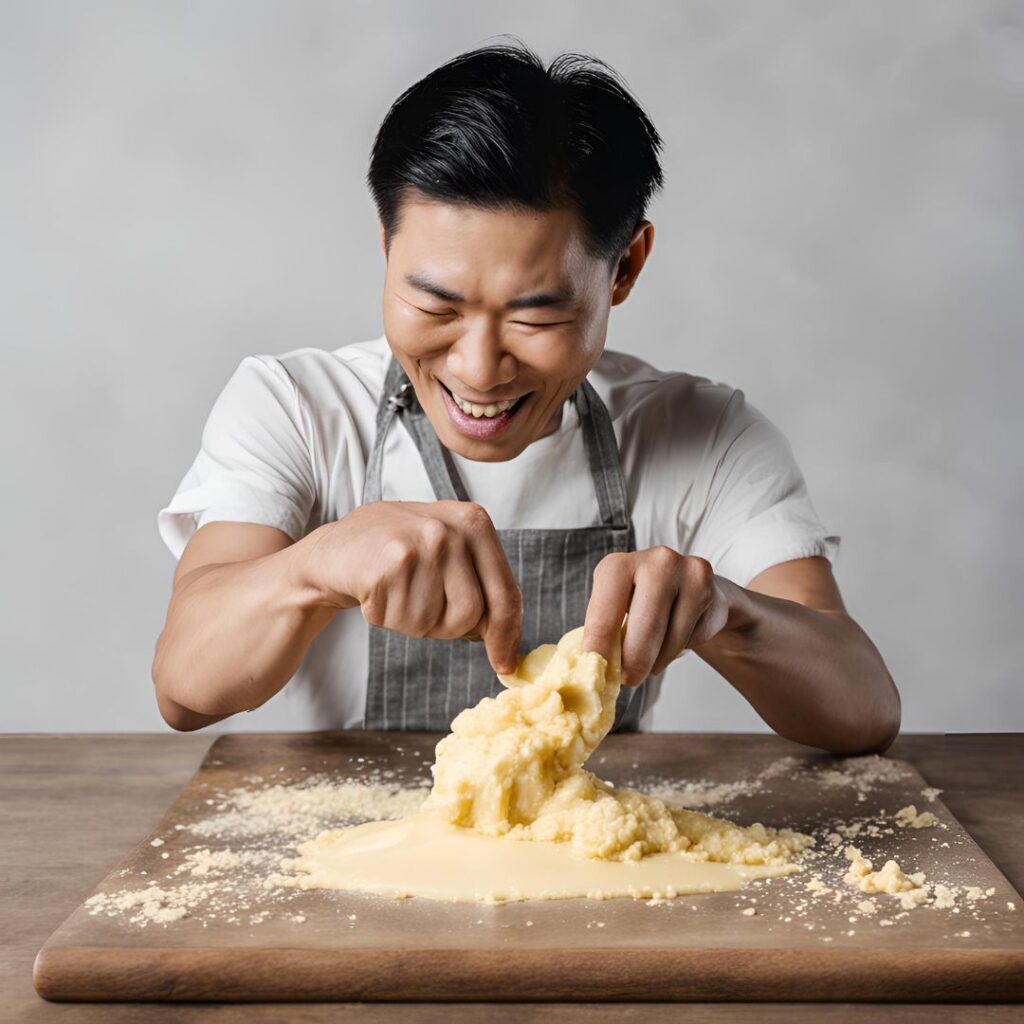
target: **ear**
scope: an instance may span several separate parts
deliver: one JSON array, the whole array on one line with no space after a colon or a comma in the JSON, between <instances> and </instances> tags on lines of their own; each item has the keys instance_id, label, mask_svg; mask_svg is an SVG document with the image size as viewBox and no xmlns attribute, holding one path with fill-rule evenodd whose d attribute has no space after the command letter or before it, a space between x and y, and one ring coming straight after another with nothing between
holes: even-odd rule
<instances>
[{"instance_id":1,"label":"ear","mask_svg":"<svg viewBox=\"0 0 1024 1024\"><path fill-rule=\"evenodd\" d=\"M385 230L382 223L380 226L380 247L382 252L386 258L387 252L386 239L386 235Z\"/></svg>"},{"instance_id":2,"label":"ear","mask_svg":"<svg viewBox=\"0 0 1024 1024\"><path fill-rule=\"evenodd\" d=\"M627 298L653 247L654 237L654 226L650 221L642 220L638 224L633 236L618 262L612 284L612 305L620 304Z\"/></svg>"}]
</instances>

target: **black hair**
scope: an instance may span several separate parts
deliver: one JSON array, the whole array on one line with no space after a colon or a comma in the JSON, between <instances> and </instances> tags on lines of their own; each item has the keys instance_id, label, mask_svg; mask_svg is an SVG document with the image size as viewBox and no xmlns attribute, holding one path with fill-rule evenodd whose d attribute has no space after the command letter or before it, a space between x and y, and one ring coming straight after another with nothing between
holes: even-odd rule
<instances>
[{"instance_id":1,"label":"black hair","mask_svg":"<svg viewBox=\"0 0 1024 1024\"><path fill-rule=\"evenodd\" d=\"M548 210L570 206L581 217L590 253L614 264L626 248L653 194L664 184L658 156L662 140L650 120L613 68L594 56L570 52L558 54L546 68L537 55L517 39L516 45L492 45L468 51L445 63L406 90L392 105L379 129L372 150L367 179L388 243L398 228L402 201L411 189L426 199L485 208Z\"/></svg>"}]
</instances>

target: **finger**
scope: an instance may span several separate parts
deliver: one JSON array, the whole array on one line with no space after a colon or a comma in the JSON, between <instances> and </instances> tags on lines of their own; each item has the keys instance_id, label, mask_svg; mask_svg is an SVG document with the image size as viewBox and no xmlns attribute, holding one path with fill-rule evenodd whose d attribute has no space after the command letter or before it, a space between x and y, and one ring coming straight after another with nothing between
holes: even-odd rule
<instances>
[{"instance_id":1,"label":"finger","mask_svg":"<svg viewBox=\"0 0 1024 1024\"><path fill-rule=\"evenodd\" d=\"M663 642L651 669L651 674L658 675L685 650L687 641L692 633L694 626L693 609L683 596L678 593L671 609Z\"/></svg>"},{"instance_id":2,"label":"finger","mask_svg":"<svg viewBox=\"0 0 1024 1024\"><path fill-rule=\"evenodd\" d=\"M668 627L671 613L678 591L679 581L672 568L661 566L648 560L643 562L637 572L634 592L629 608L622 648L622 676L624 685L637 685L649 675L662 647Z\"/></svg>"},{"instance_id":3,"label":"finger","mask_svg":"<svg viewBox=\"0 0 1024 1024\"><path fill-rule=\"evenodd\" d=\"M586 609L582 650L598 653L610 661L616 645L619 641L623 620L629 607L633 591L634 558L631 554L613 553L601 559L594 571L592 592Z\"/></svg>"},{"instance_id":4,"label":"finger","mask_svg":"<svg viewBox=\"0 0 1024 1024\"><path fill-rule=\"evenodd\" d=\"M448 558L443 574L443 585L445 605L433 635L444 639L465 638L473 640L481 640L480 623L485 611L485 601L473 559L464 538L455 532L452 537Z\"/></svg>"},{"instance_id":5,"label":"finger","mask_svg":"<svg viewBox=\"0 0 1024 1024\"><path fill-rule=\"evenodd\" d=\"M445 591L441 583L440 568L444 563L449 543L449 528L440 520L428 518L417 524L413 542L414 554L398 563L398 567L389 580L386 627L413 637L421 637L432 635L445 610Z\"/></svg>"},{"instance_id":6,"label":"finger","mask_svg":"<svg viewBox=\"0 0 1024 1024\"><path fill-rule=\"evenodd\" d=\"M695 641L699 641L705 626L714 624L708 614L711 610L716 591L713 582L713 574L708 563L704 559L686 558L683 570L683 579L671 612L664 642L651 671L656 674L663 670Z\"/></svg>"},{"instance_id":7,"label":"finger","mask_svg":"<svg viewBox=\"0 0 1024 1024\"><path fill-rule=\"evenodd\" d=\"M478 628L483 638L490 663L496 672L509 673L515 671L522 624L522 595L489 516L480 506L472 505L463 512L467 526L463 535L469 548L483 596L484 610Z\"/></svg>"}]
</instances>

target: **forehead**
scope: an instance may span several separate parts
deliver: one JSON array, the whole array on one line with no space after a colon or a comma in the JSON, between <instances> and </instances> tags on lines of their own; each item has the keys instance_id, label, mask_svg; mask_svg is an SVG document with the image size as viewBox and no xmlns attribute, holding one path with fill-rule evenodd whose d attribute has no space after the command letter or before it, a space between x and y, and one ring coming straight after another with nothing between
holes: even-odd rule
<instances>
[{"instance_id":1,"label":"forehead","mask_svg":"<svg viewBox=\"0 0 1024 1024\"><path fill-rule=\"evenodd\" d=\"M457 290L472 288L472 282L485 277L491 287L520 289L534 285L543 286L576 282L589 276L600 262L586 252L581 222L575 211L566 208L549 211L480 209L464 205L410 199L403 203L397 230L390 240L389 262L394 261L406 272L422 273Z\"/></svg>"}]
</instances>

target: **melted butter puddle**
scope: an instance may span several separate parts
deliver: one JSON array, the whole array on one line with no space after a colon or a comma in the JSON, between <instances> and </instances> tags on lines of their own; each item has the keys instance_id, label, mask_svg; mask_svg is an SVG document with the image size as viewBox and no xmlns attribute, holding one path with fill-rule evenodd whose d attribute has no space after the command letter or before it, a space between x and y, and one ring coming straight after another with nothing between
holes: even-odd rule
<instances>
[{"instance_id":1,"label":"melted butter puddle","mask_svg":"<svg viewBox=\"0 0 1024 1024\"><path fill-rule=\"evenodd\" d=\"M488 837L464 827L452 825L427 812L394 821L377 822L326 832L298 846L299 857L283 862L282 867L297 874L269 879L268 885L285 885L301 889L333 889L403 898L416 897L453 902L495 902L576 898L604 899L621 897L660 898L738 889L751 880L788 874L800 870L795 864L774 866L719 863L689 859L685 853L657 853L636 862L605 861L574 858L567 843L543 843Z\"/></svg>"}]
</instances>

